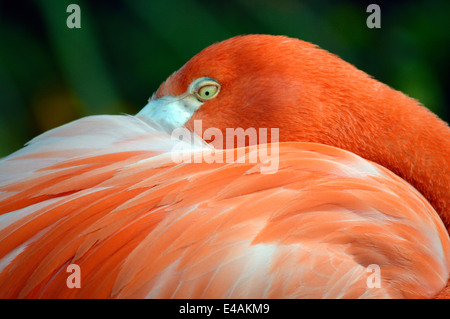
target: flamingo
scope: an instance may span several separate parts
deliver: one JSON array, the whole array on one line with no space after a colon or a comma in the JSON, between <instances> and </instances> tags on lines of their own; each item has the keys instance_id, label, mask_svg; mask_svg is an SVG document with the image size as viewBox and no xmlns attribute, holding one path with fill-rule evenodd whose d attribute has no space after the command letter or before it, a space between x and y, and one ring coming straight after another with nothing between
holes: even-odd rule
<instances>
[{"instance_id":1,"label":"flamingo","mask_svg":"<svg viewBox=\"0 0 450 319\"><path fill-rule=\"evenodd\" d=\"M310 43L283 36L245 34L206 47L166 80L137 115L102 115L85 117L42 134L0 162L0 298L449 298L450 248L450 127L415 100L379 82L338 57ZM230 144L225 143L227 128L279 128L278 140L256 144L248 139L240 146L233 137ZM269 160L250 161L261 154L272 154L278 163L273 171L265 172ZM79 286L70 287L68 279L73 265L79 268ZM174 160L174 148L181 146L185 157L182 162ZM187 139L172 136L176 129L188 130ZM235 159L206 161L208 153L216 159ZM215 135L208 134L209 128L216 128ZM202 128L194 127L201 120Z\"/></svg>"}]
</instances>

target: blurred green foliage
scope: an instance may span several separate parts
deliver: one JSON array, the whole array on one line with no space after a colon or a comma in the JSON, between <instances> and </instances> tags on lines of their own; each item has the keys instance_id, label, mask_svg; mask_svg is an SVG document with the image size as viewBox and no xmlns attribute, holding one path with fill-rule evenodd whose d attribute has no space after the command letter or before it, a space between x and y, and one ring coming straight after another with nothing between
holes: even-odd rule
<instances>
[{"instance_id":1,"label":"blurred green foliage","mask_svg":"<svg viewBox=\"0 0 450 319\"><path fill-rule=\"evenodd\" d=\"M94 1L78 0L45 0L21 1L0 1L0 158L17 149L37 134L80 117L92 114L104 114L135 113L141 108L163 80L203 48L215 42L240 34L259 33L282 34L312 42L334 53L383 82L419 100L446 121L449 120L450 91L449 86L450 29L448 25L450 10L450 1L407 1L382 3L378 1L307 1L279 0L275 1L239 0L217 2L202 0L101 0ZM371 2L381 5L381 29L370 29L366 27L367 7ZM67 5L77 3L81 9L81 29L70 29L66 27Z\"/></svg>"}]
</instances>

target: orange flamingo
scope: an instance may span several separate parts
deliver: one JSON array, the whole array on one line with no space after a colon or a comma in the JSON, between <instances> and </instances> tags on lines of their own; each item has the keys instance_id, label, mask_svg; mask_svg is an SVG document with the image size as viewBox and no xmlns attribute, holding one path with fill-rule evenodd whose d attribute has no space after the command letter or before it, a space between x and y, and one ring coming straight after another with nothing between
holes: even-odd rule
<instances>
[{"instance_id":1,"label":"orange flamingo","mask_svg":"<svg viewBox=\"0 0 450 319\"><path fill-rule=\"evenodd\" d=\"M25 147L0 161L0 298L411 298L450 297L448 284L450 269L450 127L417 102L383 84L335 56L309 43L281 36L249 35L236 37L213 45L201 51L163 83L145 107L135 116L93 116L84 118L47 132L29 142ZM241 149L233 138L232 147L220 149L225 143L216 136L206 136L208 128L216 128L226 136L226 128L279 128L279 142L255 145L249 140ZM214 153L217 158L243 159L231 161L175 162L172 149L181 144L187 148L188 158ZM171 138L170 130L184 126L194 132L196 120L202 120L202 129L198 132L210 145L196 139L181 141ZM277 167L273 172L263 173L264 161L250 162L261 151L277 155ZM79 266L79 287L68 287L69 265Z\"/></svg>"}]
</instances>

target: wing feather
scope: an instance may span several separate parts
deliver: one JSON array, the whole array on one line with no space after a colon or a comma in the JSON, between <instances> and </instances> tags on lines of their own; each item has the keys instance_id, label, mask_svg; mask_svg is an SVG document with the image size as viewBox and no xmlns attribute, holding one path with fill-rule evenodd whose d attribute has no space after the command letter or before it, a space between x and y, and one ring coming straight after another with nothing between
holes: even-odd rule
<instances>
[{"instance_id":1,"label":"wing feather","mask_svg":"<svg viewBox=\"0 0 450 319\"><path fill-rule=\"evenodd\" d=\"M272 174L261 174L262 163L175 163L170 151L177 142L157 125L128 116L100 116L82 119L49 132L33 140L23 149L0 161L0 298L67 298L71 297L88 298L300 298L432 297L446 285L450 269L450 241L443 225L433 208L416 190L389 171L348 152L323 145L308 143L279 143L279 169ZM72 263L80 265L82 277L81 288L69 289L66 284L67 266ZM368 287L368 267L373 264L381 268L381 288ZM192 138L192 153L210 151L208 147ZM236 154L236 150L215 150L224 158ZM246 148L245 159L254 158L255 148Z\"/></svg>"}]
</instances>

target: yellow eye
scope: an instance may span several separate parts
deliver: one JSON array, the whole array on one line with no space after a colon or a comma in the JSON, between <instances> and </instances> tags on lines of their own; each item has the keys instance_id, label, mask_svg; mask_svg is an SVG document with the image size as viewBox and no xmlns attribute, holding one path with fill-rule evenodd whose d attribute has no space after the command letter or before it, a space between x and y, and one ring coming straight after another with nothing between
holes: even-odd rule
<instances>
[{"instance_id":1,"label":"yellow eye","mask_svg":"<svg viewBox=\"0 0 450 319\"><path fill-rule=\"evenodd\" d=\"M220 85L216 81L210 80L206 80L201 82L197 85L197 89L193 92L200 101L204 101L209 100L216 97L218 94L220 90Z\"/></svg>"}]
</instances>

